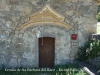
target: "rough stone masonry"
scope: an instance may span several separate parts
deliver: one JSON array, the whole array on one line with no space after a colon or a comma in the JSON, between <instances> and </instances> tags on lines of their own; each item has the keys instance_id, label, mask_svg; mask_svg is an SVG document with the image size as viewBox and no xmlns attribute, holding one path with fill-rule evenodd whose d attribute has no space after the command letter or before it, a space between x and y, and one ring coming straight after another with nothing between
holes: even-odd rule
<instances>
[{"instance_id":1,"label":"rough stone masonry","mask_svg":"<svg viewBox=\"0 0 100 75\"><path fill-rule=\"evenodd\" d=\"M65 64L75 59L77 53L78 47L84 44L88 39L90 34L95 33L96 31L96 25L97 19L96 21L97 7L96 2L93 0L0 0L0 69L2 69L4 67L10 68L23 67L39 67L39 58L38 54L39 54L38 42L38 38L41 37L54 37L55 39L55 58L54 63L55 65L60 64ZM36 22L37 20L40 21L41 17L40 15L40 17L35 16L31 19L31 22L30 20L32 13L33 15L39 11L41 12L44 7L44 9L45 13L47 11L45 7L45 5L49 5L51 7L46 7L48 8L48 12L52 14L51 15L49 14L45 15L45 24L39 24L39 22ZM77 34L77 38L76 40L72 40L71 38L71 34ZM69 29L63 26L65 22L71 29ZM60 20L59 16L63 16L63 21L62 19ZM46 18L50 19L50 23L49 20L47 23ZM36 21L32 19L35 17L36 17L36 20ZM24 29L20 27L22 27L27 27ZM28 23L28 22L32 24L31 25L29 24Z\"/></svg>"}]
</instances>

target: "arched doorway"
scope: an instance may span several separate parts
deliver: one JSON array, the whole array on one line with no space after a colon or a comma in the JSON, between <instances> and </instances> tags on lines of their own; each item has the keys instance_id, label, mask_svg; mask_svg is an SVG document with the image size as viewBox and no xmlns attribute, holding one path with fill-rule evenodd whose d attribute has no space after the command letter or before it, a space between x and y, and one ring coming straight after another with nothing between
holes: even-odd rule
<instances>
[{"instance_id":1,"label":"arched doorway","mask_svg":"<svg viewBox=\"0 0 100 75\"><path fill-rule=\"evenodd\" d=\"M47 37L41 37L43 38L39 38L39 67L41 68L46 67L44 68L49 67L54 67L54 63L55 49L55 38Z\"/></svg>"}]
</instances>

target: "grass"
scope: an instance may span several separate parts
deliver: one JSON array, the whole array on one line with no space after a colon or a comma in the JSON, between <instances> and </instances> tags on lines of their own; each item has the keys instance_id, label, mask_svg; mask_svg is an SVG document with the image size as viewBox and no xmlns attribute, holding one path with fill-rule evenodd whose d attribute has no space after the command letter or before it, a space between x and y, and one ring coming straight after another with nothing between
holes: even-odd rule
<instances>
[{"instance_id":1,"label":"grass","mask_svg":"<svg viewBox=\"0 0 100 75\"><path fill-rule=\"evenodd\" d=\"M0 75L89 75L81 69L78 64L68 64L66 65L56 65L55 68L47 68L35 69L37 68L33 69L35 68L31 69L27 69L29 68L25 69L26 68L14 69L12 72L11 70L13 69L8 69L2 70L0 71ZM9 70L9 71L8 72L8 70Z\"/></svg>"}]
</instances>

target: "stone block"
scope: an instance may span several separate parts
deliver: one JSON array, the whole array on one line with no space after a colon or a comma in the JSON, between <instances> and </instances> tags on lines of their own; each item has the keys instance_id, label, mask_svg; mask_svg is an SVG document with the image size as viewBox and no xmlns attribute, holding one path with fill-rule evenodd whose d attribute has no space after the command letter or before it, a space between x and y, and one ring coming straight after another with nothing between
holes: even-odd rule
<instances>
[{"instance_id":1,"label":"stone block","mask_svg":"<svg viewBox=\"0 0 100 75\"><path fill-rule=\"evenodd\" d=\"M17 34L15 34L14 38L18 38L20 36Z\"/></svg>"},{"instance_id":2,"label":"stone block","mask_svg":"<svg viewBox=\"0 0 100 75\"><path fill-rule=\"evenodd\" d=\"M66 11L66 15L70 15L69 16L73 15L74 10L73 12L73 10L68 10L70 11Z\"/></svg>"},{"instance_id":3,"label":"stone block","mask_svg":"<svg viewBox=\"0 0 100 75\"><path fill-rule=\"evenodd\" d=\"M24 33L24 30L20 30L20 33Z\"/></svg>"},{"instance_id":4,"label":"stone block","mask_svg":"<svg viewBox=\"0 0 100 75\"><path fill-rule=\"evenodd\" d=\"M76 40L71 40L72 43L77 43L78 42L77 38Z\"/></svg>"},{"instance_id":5,"label":"stone block","mask_svg":"<svg viewBox=\"0 0 100 75\"><path fill-rule=\"evenodd\" d=\"M23 39L21 38L17 38L16 40L16 44L20 44L21 45L23 43Z\"/></svg>"},{"instance_id":6,"label":"stone block","mask_svg":"<svg viewBox=\"0 0 100 75\"><path fill-rule=\"evenodd\" d=\"M13 59L12 57L9 63L8 62L9 66L9 67L16 68L18 64L18 63L17 59L18 61L17 57L13 57Z\"/></svg>"},{"instance_id":7,"label":"stone block","mask_svg":"<svg viewBox=\"0 0 100 75\"><path fill-rule=\"evenodd\" d=\"M35 61L28 59L22 58L24 59L20 59L23 60L21 62L21 66L24 68L34 68L32 67L37 65L34 65Z\"/></svg>"},{"instance_id":8,"label":"stone block","mask_svg":"<svg viewBox=\"0 0 100 75\"><path fill-rule=\"evenodd\" d=\"M1 4L0 7L0 11L10 11L10 6L5 4Z\"/></svg>"},{"instance_id":9,"label":"stone block","mask_svg":"<svg viewBox=\"0 0 100 75\"><path fill-rule=\"evenodd\" d=\"M19 31L15 31L15 34L19 34Z\"/></svg>"},{"instance_id":10,"label":"stone block","mask_svg":"<svg viewBox=\"0 0 100 75\"><path fill-rule=\"evenodd\" d=\"M77 47L79 43L77 42L72 42L72 46L76 46Z\"/></svg>"},{"instance_id":11,"label":"stone block","mask_svg":"<svg viewBox=\"0 0 100 75\"><path fill-rule=\"evenodd\" d=\"M76 52L71 52L70 55L70 57L74 57L76 54Z\"/></svg>"},{"instance_id":12,"label":"stone block","mask_svg":"<svg viewBox=\"0 0 100 75\"><path fill-rule=\"evenodd\" d=\"M70 57L71 60L74 60L76 58L74 57Z\"/></svg>"},{"instance_id":13,"label":"stone block","mask_svg":"<svg viewBox=\"0 0 100 75\"><path fill-rule=\"evenodd\" d=\"M19 34L19 38L23 38L23 35L21 34Z\"/></svg>"},{"instance_id":14,"label":"stone block","mask_svg":"<svg viewBox=\"0 0 100 75\"><path fill-rule=\"evenodd\" d=\"M13 38L12 41L14 44L16 42L16 38Z\"/></svg>"}]
</instances>

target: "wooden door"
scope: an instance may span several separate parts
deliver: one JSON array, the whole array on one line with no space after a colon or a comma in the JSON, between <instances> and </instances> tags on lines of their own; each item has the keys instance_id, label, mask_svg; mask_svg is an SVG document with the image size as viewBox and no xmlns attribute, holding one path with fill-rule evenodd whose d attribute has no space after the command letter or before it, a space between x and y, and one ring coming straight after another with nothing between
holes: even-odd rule
<instances>
[{"instance_id":1,"label":"wooden door","mask_svg":"<svg viewBox=\"0 0 100 75\"><path fill-rule=\"evenodd\" d=\"M54 67L54 61L55 47L55 38L47 37L41 37L43 38L39 38L39 67L42 68L50 67Z\"/></svg>"}]
</instances>

